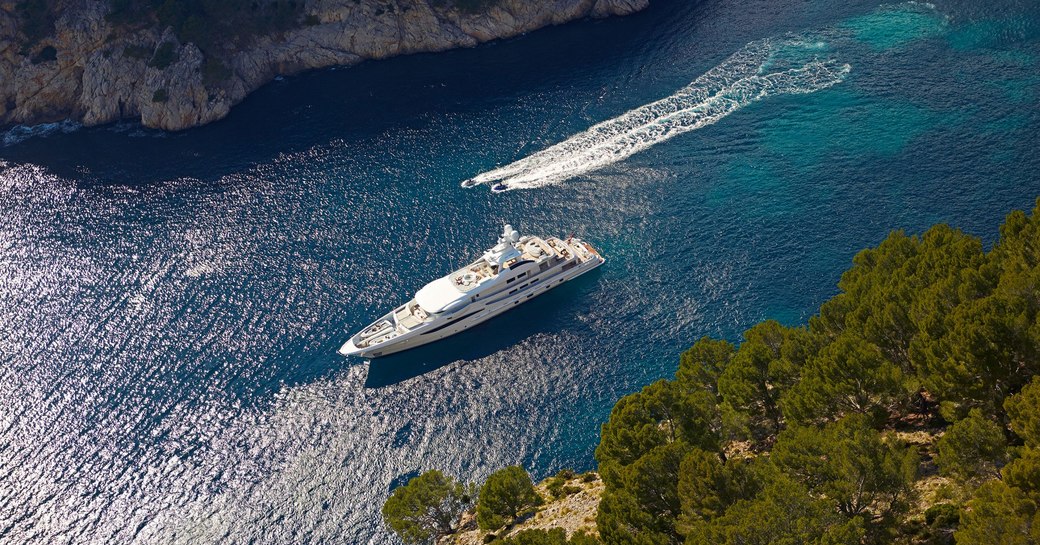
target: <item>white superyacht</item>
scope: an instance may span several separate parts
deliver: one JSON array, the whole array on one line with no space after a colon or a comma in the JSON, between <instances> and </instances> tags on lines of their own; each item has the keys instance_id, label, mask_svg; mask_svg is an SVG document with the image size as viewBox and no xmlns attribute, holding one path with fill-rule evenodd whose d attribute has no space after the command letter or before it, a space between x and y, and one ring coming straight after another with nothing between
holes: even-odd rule
<instances>
[{"instance_id":1,"label":"white superyacht","mask_svg":"<svg viewBox=\"0 0 1040 545\"><path fill-rule=\"evenodd\" d=\"M567 239L521 236L507 223L497 244L476 261L428 284L417 292L414 299L398 307L353 336L340 348L339 353L346 356L354 355L371 358L387 355L448 337L477 325L559 285L601 265L606 260L589 244L574 236Z\"/></svg>"}]
</instances>

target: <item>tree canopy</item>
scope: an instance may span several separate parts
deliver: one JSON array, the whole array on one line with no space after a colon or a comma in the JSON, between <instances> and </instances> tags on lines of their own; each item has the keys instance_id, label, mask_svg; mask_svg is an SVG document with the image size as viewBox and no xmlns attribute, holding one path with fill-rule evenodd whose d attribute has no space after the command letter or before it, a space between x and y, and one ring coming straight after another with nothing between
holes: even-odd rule
<instances>
[{"instance_id":1,"label":"tree canopy","mask_svg":"<svg viewBox=\"0 0 1040 545\"><path fill-rule=\"evenodd\" d=\"M999 477L999 471L1006 461L1007 447L1003 427L984 416L980 409L972 409L968 417L953 424L937 442L936 462L941 473L965 481L982 480Z\"/></svg>"},{"instance_id":2,"label":"tree canopy","mask_svg":"<svg viewBox=\"0 0 1040 545\"><path fill-rule=\"evenodd\" d=\"M406 543L426 543L438 536L453 532L460 516L471 500L474 489L473 485L466 486L436 470L431 470L409 480L408 483L395 489L384 504L382 514L385 522Z\"/></svg>"},{"instance_id":3,"label":"tree canopy","mask_svg":"<svg viewBox=\"0 0 1040 545\"><path fill-rule=\"evenodd\" d=\"M606 487L596 524L607 544L784 543L889 543L899 536L914 535L910 520L921 463L918 448L926 449L941 473L977 493L963 506L957 542L980 543L1001 534L1010 543L1036 543L1040 480L1040 380L1040 304L1040 201L1033 213L1011 212L994 247L986 252L980 239L941 224L916 237L896 231L877 246L859 253L838 284L840 292L824 304L806 327L787 327L770 320L747 329L739 346L703 337L682 355L674 379L659 381L619 400L603 428L596 456ZM902 426L946 420L948 427L940 439L920 447L907 444L896 431ZM947 512L960 504L933 511L930 520L951 525ZM1009 447L1011 432L1024 448Z\"/></svg>"},{"instance_id":4,"label":"tree canopy","mask_svg":"<svg viewBox=\"0 0 1040 545\"><path fill-rule=\"evenodd\" d=\"M528 510L541 504L543 500L535 490L529 474L520 466L509 466L491 474L481 488L476 511L476 516L479 527L485 530L495 530L511 522Z\"/></svg>"},{"instance_id":5,"label":"tree canopy","mask_svg":"<svg viewBox=\"0 0 1040 545\"><path fill-rule=\"evenodd\" d=\"M960 527L955 535L958 545L972 545L990 543L1033 545L1040 544L1040 432L1036 425L1040 415L1040 377L1034 377L1031 383L1023 388L1021 392L1008 398L1004 404L1010 416L1010 427L1025 444L1018 452L1018 457L1003 468L998 479L990 480L980 486L962 514Z\"/></svg>"}]
</instances>

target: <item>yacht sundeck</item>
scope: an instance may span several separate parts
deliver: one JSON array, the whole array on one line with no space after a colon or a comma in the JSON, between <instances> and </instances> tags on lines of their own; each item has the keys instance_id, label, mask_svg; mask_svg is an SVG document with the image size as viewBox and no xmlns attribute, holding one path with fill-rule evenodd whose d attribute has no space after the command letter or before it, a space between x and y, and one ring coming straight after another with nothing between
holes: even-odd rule
<instances>
[{"instance_id":1,"label":"yacht sundeck","mask_svg":"<svg viewBox=\"0 0 1040 545\"><path fill-rule=\"evenodd\" d=\"M417 292L412 300L398 307L350 338L338 351L345 356L355 355L371 358L387 355L438 340L468 329L601 265L605 260L590 244L574 236L567 239L521 236L507 223L495 247L488 250L476 261L428 284Z\"/></svg>"}]
</instances>

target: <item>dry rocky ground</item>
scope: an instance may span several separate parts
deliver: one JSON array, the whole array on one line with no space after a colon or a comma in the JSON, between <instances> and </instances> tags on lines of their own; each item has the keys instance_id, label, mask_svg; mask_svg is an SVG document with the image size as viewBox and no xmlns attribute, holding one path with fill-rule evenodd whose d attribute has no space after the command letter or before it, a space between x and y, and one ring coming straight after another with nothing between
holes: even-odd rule
<instances>
[{"instance_id":1,"label":"dry rocky ground","mask_svg":"<svg viewBox=\"0 0 1040 545\"><path fill-rule=\"evenodd\" d=\"M549 478L536 485L536 489L546 502L533 514L506 530L498 532L504 535L512 535L522 530L537 529L564 528L568 536L578 531L596 534L595 519L604 484L595 473L589 473L596 478L586 481L581 474L567 480L563 487L574 487L580 490L556 499L548 491ZM461 530L455 534L441 539L437 545L482 545L488 532L480 530L477 526L473 512L468 512L463 516L460 526Z\"/></svg>"}]
</instances>

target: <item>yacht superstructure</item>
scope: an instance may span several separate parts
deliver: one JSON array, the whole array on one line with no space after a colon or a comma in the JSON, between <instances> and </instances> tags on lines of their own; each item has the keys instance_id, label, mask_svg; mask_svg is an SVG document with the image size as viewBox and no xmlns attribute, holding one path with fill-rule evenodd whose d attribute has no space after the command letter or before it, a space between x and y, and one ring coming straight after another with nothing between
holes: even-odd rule
<instances>
[{"instance_id":1,"label":"yacht superstructure","mask_svg":"<svg viewBox=\"0 0 1040 545\"><path fill-rule=\"evenodd\" d=\"M566 238L522 236L507 223L495 247L488 250L476 261L428 284L418 291L413 299L391 311L350 338L338 351L345 356L356 355L368 358L379 357L429 343L468 329L601 265L605 260L590 244L576 237Z\"/></svg>"}]
</instances>

